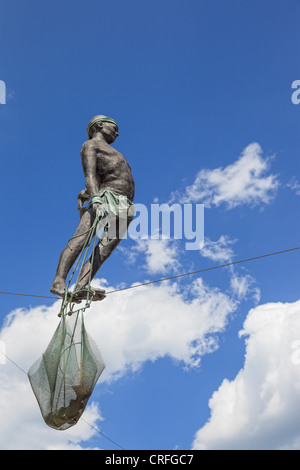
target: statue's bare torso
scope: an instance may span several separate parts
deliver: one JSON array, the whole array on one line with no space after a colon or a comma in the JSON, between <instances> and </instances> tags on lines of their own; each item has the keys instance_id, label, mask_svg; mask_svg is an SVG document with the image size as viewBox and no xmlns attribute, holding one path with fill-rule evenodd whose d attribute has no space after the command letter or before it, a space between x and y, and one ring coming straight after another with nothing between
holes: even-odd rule
<instances>
[{"instance_id":1,"label":"statue's bare torso","mask_svg":"<svg viewBox=\"0 0 300 470\"><path fill-rule=\"evenodd\" d=\"M88 186L88 178L89 176L94 180L91 188L86 188L90 194L106 189L109 189L125 196L130 200L133 201L134 197L135 186L130 166L125 158L122 154L105 142L98 142L96 138L85 142L82 147L81 153L82 165L85 176L87 185ZM94 163L90 161L94 159Z\"/></svg>"}]
</instances>

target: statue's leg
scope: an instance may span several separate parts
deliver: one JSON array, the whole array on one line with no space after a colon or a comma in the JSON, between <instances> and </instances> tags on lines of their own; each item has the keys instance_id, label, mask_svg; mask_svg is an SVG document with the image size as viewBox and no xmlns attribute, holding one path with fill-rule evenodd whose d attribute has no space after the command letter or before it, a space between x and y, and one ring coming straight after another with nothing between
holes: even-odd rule
<instances>
[{"instance_id":1,"label":"statue's leg","mask_svg":"<svg viewBox=\"0 0 300 470\"><path fill-rule=\"evenodd\" d=\"M66 279L69 272L81 251L89 234L85 233L91 228L94 218L93 211L90 209L84 213L81 219L73 238L70 240L68 244L61 253L59 259L56 273L55 278L50 289L51 293L61 296L63 296L66 286ZM81 236L79 235L84 234Z\"/></svg>"},{"instance_id":2,"label":"statue's leg","mask_svg":"<svg viewBox=\"0 0 300 470\"><path fill-rule=\"evenodd\" d=\"M109 257L118 245L122 239L125 235L132 218L118 218L114 216L110 218L110 226L107 232L103 232L101 239L98 242L95 249L93 263L92 267L91 256L89 259L84 265L81 271L79 279L78 286L77 290L87 287L89 280L90 270L92 270L91 275L92 280L102 265Z\"/></svg>"}]
</instances>

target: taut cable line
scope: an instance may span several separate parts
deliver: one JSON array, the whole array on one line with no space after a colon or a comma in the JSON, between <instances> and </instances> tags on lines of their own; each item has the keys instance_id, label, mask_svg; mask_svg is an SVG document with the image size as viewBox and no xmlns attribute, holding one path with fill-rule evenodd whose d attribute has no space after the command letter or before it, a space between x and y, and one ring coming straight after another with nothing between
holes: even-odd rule
<instances>
[{"instance_id":1,"label":"taut cable line","mask_svg":"<svg viewBox=\"0 0 300 470\"><path fill-rule=\"evenodd\" d=\"M218 269L235 265L252 261L277 255L281 254L295 251L300 250L300 246L296 247L279 251L265 254L240 260L235 261L228 263L190 272L180 274L159 279L142 283L137 284L127 287L112 290L105 293L106 295L127 290L158 283L169 280L176 279L190 275L199 274L201 273ZM40 295L24 293L8 292L0 291L0 295L1 294L32 297L48 299L57 300L61 297Z\"/></svg>"}]
</instances>

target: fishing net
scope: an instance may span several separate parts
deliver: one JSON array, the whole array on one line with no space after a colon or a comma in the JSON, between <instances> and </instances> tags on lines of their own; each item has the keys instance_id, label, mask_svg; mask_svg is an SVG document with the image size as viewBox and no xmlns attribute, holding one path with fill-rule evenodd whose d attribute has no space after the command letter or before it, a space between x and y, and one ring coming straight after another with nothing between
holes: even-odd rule
<instances>
[{"instance_id":1,"label":"fishing net","mask_svg":"<svg viewBox=\"0 0 300 470\"><path fill-rule=\"evenodd\" d=\"M96 384L105 366L98 348L85 329L84 319L83 315L86 309L90 307L92 301L96 299L102 300L105 296L103 290L96 290L91 287L91 273L87 289L82 299L76 297L76 289L81 271L90 249L92 261L94 256L97 234L97 227L100 221L100 216L95 218L94 222L91 227L86 233L86 240L74 268L66 289L59 314L60 321L54 334L45 352L31 367L28 372L29 381L37 400L44 420L47 425L58 430L64 430L76 424L80 418L84 410ZM77 277L73 291L69 290L73 277L77 271ZM85 303L80 306L75 306L85 299Z\"/></svg>"},{"instance_id":2,"label":"fishing net","mask_svg":"<svg viewBox=\"0 0 300 470\"><path fill-rule=\"evenodd\" d=\"M93 301L105 299L105 291L91 286L91 270L90 268L87 289L76 290L85 261L90 253L91 267L93 263L97 239L104 247L109 234L110 220L109 215L113 214L118 220L128 214L133 205L130 201L122 201L121 196L109 191L103 191L97 197L100 205L91 228L80 236L86 234L86 240L72 272L64 296L59 314L60 322L46 350L40 359L33 364L28 373L29 379L45 422L51 427L60 430L65 430L77 423L84 410L96 384L105 366L98 348L87 333L85 328L83 314ZM70 290L72 280L76 272L78 273L73 290ZM81 198L86 199L85 191L81 193ZM103 232L100 239L101 228ZM81 215L83 210L80 205ZM85 304L80 303L85 299ZM77 303L82 305L77 308ZM128 215L132 218L132 214Z\"/></svg>"},{"instance_id":3,"label":"fishing net","mask_svg":"<svg viewBox=\"0 0 300 470\"><path fill-rule=\"evenodd\" d=\"M64 430L76 424L83 412L96 384L98 379L105 367L100 353L96 345L86 331L82 311L80 310L75 314L71 316L62 315L58 326L45 352L40 359L33 364L28 373L29 379L34 393L37 399L44 420L50 427L60 430Z\"/></svg>"}]
</instances>

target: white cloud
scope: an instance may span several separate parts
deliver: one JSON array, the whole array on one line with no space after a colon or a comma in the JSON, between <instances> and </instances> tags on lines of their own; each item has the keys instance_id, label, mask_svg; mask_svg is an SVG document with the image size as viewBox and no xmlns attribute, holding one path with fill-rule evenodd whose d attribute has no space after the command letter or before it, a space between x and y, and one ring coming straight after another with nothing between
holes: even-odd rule
<instances>
[{"instance_id":1,"label":"white cloud","mask_svg":"<svg viewBox=\"0 0 300 470\"><path fill-rule=\"evenodd\" d=\"M205 238L205 242L203 248L200 249L200 254L204 257L208 258L215 262L227 264L233 262L234 252L231 246L238 241L231 239L227 236L223 234L217 241L213 241L208 238ZM230 278L230 288L233 295L238 299L247 299L251 295L257 305L260 299L260 290L255 284L255 279L249 274L239 274L235 269L233 265L228 267Z\"/></svg>"},{"instance_id":2,"label":"white cloud","mask_svg":"<svg viewBox=\"0 0 300 470\"><path fill-rule=\"evenodd\" d=\"M204 245L200 250L200 254L204 257L206 257L214 261L225 262L223 263L232 261L234 253L231 247L237 241L231 239L225 235L221 235L217 241L213 241L208 238L205 238Z\"/></svg>"},{"instance_id":3,"label":"white cloud","mask_svg":"<svg viewBox=\"0 0 300 470\"><path fill-rule=\"evenodd\" d=\"M146 247L145 252L148 272L154 274L160 272L164 273L170 270L175 270L179 267L178 257L177 246L169 240L163 239L161 240L147 240L145 244ZM140 241L143 242L143 240Z\"/></svg>"},{"instance_id":4,"label":"white cloud","mask_svg":"<svg viewBox=\"0 0 300 470\"><path fill-rule=\"evenodd\" d=\"M130 250L123 247L119 247L119 250L126 256L129 263L134 263L139 257L139 263L141 263L140 255L145 255L145 261L143 267L148 274L165 273L171 271L177 271L180 265L178 258L179 258L179 250L177 240L163 239L142 239L136 240L136 244L132 246Z\"/></svg>"},{"instance_id":5,"label":"white cloud","mask_svg":"<svg viewBox=\"0 0 300 470\"><path fill-rule=\"evenodd\" d=\"M177 285L166 283L156 286L149 286L107 295L106 299L100 303L95 302L85 313L87 331L99 346L107 368L100 378L99 384L112 381L129 372L138 370L145 361L152 361L167 356L187 367L197 367L203 355L214 351L218 346L217 334L225 329L228 317L238 304L228 295L223 294L220 290L208 287L201 278L196 280L182 293ZM77 425L65 431L55 431L44 424L36 401L26 376L12 364L8 362L4 365L0 365L0 385L1 389L0 402L0 439L2 449L26 449L81 448L81 441L87 440L96 432L81 419ZM40 356L46 348L55 330L59 320L57 316L61 301L57 301L50 307L36 307L29 309L17 309L7 316L5 324L0 333L0 340L6 345L6 354L26 371ZM94 403L91 396L91 402L84 414L84 419L94 426L101 417L100 411Z\"/></svg>"},{"instance_id":6,"label":"white cloud","mask_svg":"<svg viewBox=\"0 0 300 470\"><path fill-rule=\"evenodd\" d=\"M87 326L91 329L95 340L100 347L107 367L103 374L103 380L112 380L129 371L136 371L144 361L150 360L154 361L159 358L169 356L189 366L198 366L202 355L211 351L213 345L217 347L217 340L213 337L213 333L222 331L225 327L227 322L227 317L238 305L232 297L223 293L218 289L207 286L199 277L188 285L181 289L178 284L166 282L159 285L151 285L112 294L108 294L106 299L99 304L94 303L87 312L86 317ZM114 289L107 286L107 291Z\"/></svg>"},{"instance_id":7,"label":"white cloud","mask_svg":"<svg viewBox=\"0 0 300 470\"><path fill-rule=\"evenodd\" d=\"M287 187L294 191L297 196L300 196L300 184L296 178L294 176L287 185Z\"/></svg>"},{"instance_id":8,"label":"white cloud","mask_svg":"<svg viewBox=\"0 0 300 470\"><path fill-rule=\"evenodd\" d=\"M193 184L187 187L185 195L181 199L182 202L199 202L204 203L207 208L224 204L230 209L243 204L248 204L254 206L262 203L267 204L273 199L278 188L279 184L277 177L272 174L268 174L270 158L263 158L261 146L257 143L250 143L243 151L238 159L232 164L230 164L223 168L210 169L202 169L198 174Z\"/></svg>"},{"instance_id":9,"label":"white cloud","mask_svg":"<svg viewBox=\"0 0 300 470\"><path fill-rule=\"evenodd\" d=\"M212 396L209 402L211 410L211 416L209 420L197 433L192 448L214 450L231 449L235 450L242 449L300 449L300 425L299 421L300 407L299 395L300 391L300 301L292 303L272 303L259 306L250 311L245 322L241 336L246 336L246 353L244 366L232 381L225 379L219 388Z\"/></svg>"},{"instance_id":10,"label":"white cloud","mask_svg":"<svg viewBox=\"0 0 300 470\"><path fill-rule=\"evenodd\" d=\"M234 295L239 299L243 299L248 298L250 293L256 304L260 301L260 290L255 284L255 280L252 276L248 274L242 275L238 274L231 268L231 277L230 281L231 289Z\"/></svg>"}]
</instances>

